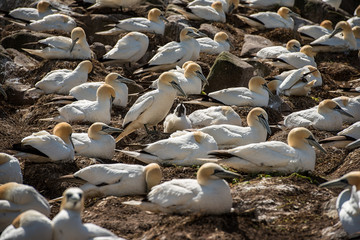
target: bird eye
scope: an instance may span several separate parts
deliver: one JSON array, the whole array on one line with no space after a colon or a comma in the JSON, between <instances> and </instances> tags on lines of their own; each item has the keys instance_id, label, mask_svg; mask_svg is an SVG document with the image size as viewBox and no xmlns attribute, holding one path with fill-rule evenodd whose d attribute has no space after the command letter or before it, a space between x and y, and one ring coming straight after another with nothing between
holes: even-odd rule
<instances>
[{"instance_id":1,"label":"bird eye","mask_svg":"<svg viewBox=\"0 0 360 240\"><path fill-rule=\"evenodd\" d=\"M71 198L72 194L71 193L67 193L66 196L67 199Z\"/></svg>"}]
</instances>

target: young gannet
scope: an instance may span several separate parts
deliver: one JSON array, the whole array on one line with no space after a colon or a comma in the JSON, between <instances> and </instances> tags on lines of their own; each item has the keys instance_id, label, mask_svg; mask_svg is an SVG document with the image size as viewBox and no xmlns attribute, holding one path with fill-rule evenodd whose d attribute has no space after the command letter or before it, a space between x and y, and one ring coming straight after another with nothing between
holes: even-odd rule
<instances>
[{"instance_id":1,"label":"young gannet","mask_svg":"<svg viewBox=\"0 0 360 240\"><path fill-rule=\"evenodd\" d=\"M217 32L219 33L215 33L214 40L208 37L201 38L195 39L199 42L200 46L200 52L203 52L214 55L217 55L224 51L229 51L231 46L232 48L233 46L229 40L229 36L224 32Z\"/></svg>"},{"instance_id":2,"label":"young gannet","mask_svg":"<svg viewBox=\"0 0 360 240\"><path fill-rule=\"evenodd\" d=\"M221 150L209 152L209 155L213 155L223 159L216 162L244 172L276 172L289 173L299 171L314 171L316 156L313 146L324 152L325 151L314 138L312 133L307 129L302 127L291 129L288 135L288 144L278 141L272 141L256 143L246 145L227 150Z\"/></svg>"},{"instance_id":3,"label":"young gannet","mask_svg":"<svg viewBox=\"0 0 360 240\"><path fill-rule=\"evenodd\" d=\"M27 210L16 217L8 227L1 233L0 238L2 240L40 240L38 239L45 240L52 240L52 224L50 219L43 214L35 210Z\"/></svg>"},{"instance_id":4,"label":"young gannet","mask_svg":"<svg viewBox=\"0 0 360 240\"><path fill-rule=\"evenodd\" d=\"M33 20L29 23L25 25L26 28L30 30L37 31L41 31L58 30L66 32L70 32L76 27L76 23L74 19L66 15L62 14L56 14L58 13L54 14L48 15L38 20Z\"/></svg>"},{"instance_id":5,"label":"young gannet","mask_svg":"<svg viewBox=\"0 0 360 240\"><path fill-rule=\"evenodd\" d=\"M335 10L338 10L341 4L342 0L322 0L322 1L335 8Z\"/></svg>"},{"instance_id":6,"label":"young gannet","mask_svg":"<svg viewBox=\"0 0 360 240\"><path fill-rule=\"evenodd\" d=\"M222 3L223 12L231 14L233 10L237 8L239 4L239 0L220 0L221 4ZM212 6L210 5L216 1L214 0L193 0L195 1L191 1L187 6L187 7L194 6Z\"/></svg>"},{"instance_id":7,"label":"young gannet","mask_svg":"<svg viewBox=\"0 0 360 240\"><path fill-rule=\"evenodd\" d=\"M61 180L83 184L80 188L84 191L86 196L125 196L142 195L146 194L155 186L159 184L162 178L162 174L161 169L158 164L154 163L149 164L145 166L130 164L115 163L117 164L97 164L85 167L72 175L67 175L60 178Z\"/></svg>"},{"instance_id":8,"label":"young gannet","mask_svg":"<svg viewBox=\"0 0 360 240\"><path fill-rule=\"evenodd\" d=\"M288 7L293 7L295 2L295 0L242 0L241 3L244 3L248 5L249 7L254 8L265 8L270 7L276 5Z\"/></svg>"},{"instance_id":9,"label":"young gannet","mask_svg":"<svg viewBox=\"0 0 360 240\"><path fill-rule=\"evenodd\" d=\"M351 27L357 26L360 26L360 5L355 9L354 13L354 17L351 18L346 21L350 24Z\"/></svg>"},{"instance_id":10,"label":"young gannet","mask_svg":"<svg viewBox=\"0 0 360 240\"><path fill-rule=\"evenodd\" d=\"M43 49L38 50L32 49L22 49L31 54L47 59L91 59L93 54L86 40L86 36L84 31L81 27L77 27L72 30L71 34L71 38L60 36L49 37L45 39L39 40L38 43L47 45L47 47Z\"/></svg>"},{"instance_id":11,"label":"young gannet","mask_svg":"<svg viewBox=\"0 0 360 240\"><path fill-rule=\"evenodd\" d=\"M354 97L353 97L342 96L338 97L331 99L336 102L340 107L353 116L353 117L346 116L341 116L343 121L349 123L353 123L359 121L360 121L360 96Z\"/></svg>"},{"instance_id":12,"label":"young gannet","mask_svg":"<svg viewBox=\"0 0 360 240\"><path fill-rule=\"evenodd\" d=\"M18 159L13 156L10 155L5 153L0 153L0 184L3 184L9 182L13 182L22 183L23 181L23 177Z\"/></svg>"},{"instance_id":13,"label":"young gannet","mask_svg":"<svg viewBox=\"0 0 360 240\"><path fill-rule=\"evenodd\" d=\"M121 132L121 129L111 127L103 123L97 122L91 125L87 133L73 133L71 137L73 142L76 155L104 159L112 159L114 155L115 151L115 144L116 146L115 139L109 133Z\"/></svg>"},{"instance_id":14,"label":"young gannet","mask_svg":"<svg viewBox=\"0 0 360 240\"><path fill-rule=\"evenodd\" d=\"M113 28L107 31L98 32L95 34L104 35L114 35L123 32L131 31L146 32L154 33L164 35L165 25L164 21L166 22L168 21L164 16L160 10L156 8L152 8L148 13L148 14L147 18L141 17L137 17L120 20Z\"/></svg>"},{"instance_id":15,"label":"young gannet","mask_svg":"<svg viewBox=\"0 0 360 240\"><path fill-rule=\"evenodd\" d=\"M53 240L67 240L74 239L81 240L94 239L97 237L117 237L113 233L108 230L91 223L87 223L83 224L81 218L81 212L84 207L84 195L83 191L79 188L69 188L64 191L60 211L52 220L53 228Z\"/></svg>"},{"instance_id":16,"label":"young gannet","mask_svg":"<svg viewBox=\"0 0 360 240\"><path fill-rule=\"evenodd\" d=\"M247 118L248 127L243 127L235 125L226 124L214 125L205 127L197 130L208 134L212 136L215 140L220 148L225 148L246 145L246 144L255 143L266 141L267 137L267 134L271 135L271 132L268 121L268 116L265 110L261 108L257 107L254 108L248 113Z\"/></svg>"},{"instance_id":17,"label":"young gannet","mask_svg":"<svg viewBox=\"0 0 360 240\"><path fill-rule=\"evenodd\" d=\"M79 63L77 67L73 70L64 69L54 70L48 73L39 81L35 85L35 87L41 89L47 94L53 93L64 94L69 94L70 89L81 84L86 82L88 78L88 74L92 71L93 67L92 62L86 60Z\"/></svg>"},{"instance_id":18,"label":"young gannet","mask_svg":"<svg viewBox=\"0 0 360 240\"><path fill-rule=\"evenodd\" d=\"M0 232L4 230L7 226L11 224L14 219L20 214L25 211L31 209L36 210L47 216L51 215L50 214L50 207L46 199L38 192L32 187L27 185L10 182L0 186L0 216L1 214L0 223Z\"/></svg>"},{"instance_id":19,"label":"young gannet","mask_svg":"<svg viewBox=\"0 0 360 240\"><path fill-rule=\"evenodd\" d=\"M324 100L316 107L292 113L285 117L284 121L284 125L289 128L313 126L315 128L319 130L330 131L338 131L342 129L342 119L341 114L351 117L353 116L344 110L335 102L332 100L328 99Z\"/></svg>"},{"instance_id":20,"label":"young gannet","mask_svg":"<svg viewBox=\"0 0 360 240\"><path fill-rule=\"evenodd\" d=\"M96 3L88 8L86 9L102 8L106 7L115 8L134 8L139 7L142 2L144 2L144 0L96 0Z\"/></svg>"},{"instance_id":21,"label":"young gannet","mask_svg":"<svg viewBox=\"0 0 360 240\"><path fill-rule=\"evenodd\" d=\"M29 8L25 7L17 8L9 12L9 15L13 17L14 18L20 19L28 21L35 20L39 20L48 15L54 14L57 11L50 9L50 3L46 1L39 1L37 4L37 8Z\"/></svg>"},{"instance_id":22,"label":"young gannet","mask_svg":"<svg viewBox=\"0 0 360 240\"><path fill-rule=\"evenodd\" d=\"M232 199L229 186L223 178L236 178L241 175L225 170L218 165L213 163L206 163L199 168L197 175L197 179L176 179L165 182L152 188L151 192L147 196L147 200L142 202L138 201L133 201L123 202L123 204L138 206L145 211L187 214L187 213L208 214L219 214L230 213L232 206Z\"/></svg>"},{"instance_id":23,"label":"young gannet","mask_svg":"<svg viewBox=\"0 0 360 240\"><path fill-rule=\"evenodd\" d=\"M129 110L124 118L122 125L124 129L122 133L116 138L116 142L120 141L124 137L144 126L147 130L147 126L155 126L166 117L172 106L178 91L183 95L186 96L186 95L180 86L174 73L169 72L165 72L160 75L158 85L158 89L148 92L138 98L131 108Z\"/></svg>"},{"instance_id":24,"label":"young gannet","mask_svg":"<svg viewBox=\"0 0 360 240\"><path fill-rule=\"evenodd\" d=\"M318 142L324 146L343 148L347 146L348 144L352 143L358 139L360 139L360 121L353 124L347 128L337 133L337 136L326 138Z\"/></svg>"},{"instance_id":25,"label":"young gannet","mask_svg":"<svg viewBox=\"0 0 360 240\"><path fill-rule=\"evenodd\" d=\"M192 20L204 20L222 22L226 23L226 16L221 1L214 1L210 6L194 5L188 6L184 9L175 5L174 5L173 9L178 12L185 16L187 19Z\"/></svg>"},{"instance_id":26,"label":"young gannet","mask_svg":"<svg viewBox=\"0 0 360 240\"><path fill-rule=\"evenodd\" d=\"M301 68L307 65L310 65L314 67L317 67L314 57L316 54L316 52L314 52L313 47L309 45L304 45L300 50L300 52L293 52L289 53L281 54L270 63L270 65L281 68L294 69Z\"/></svg>"},{"instance_id":27,"label":"young gannet","mask_svg":"<svg viewBox=\"0 0 360 240\"><path fill-rule=\"evenodd\" d=\"M174 113L167 115L163 123L165 133L172 133L178 130L181 130L188 129L192 128L191 122L189 119L186 115L186 109L182 102L178 104L174 111Z\"/></svg>"},{"instance_id":28,"label":"young gannet","mask_svg":"<svg viewBox=\"0 0 360 240\"><path fill-rule=\"evenodd\" d=\"M329 20L325 20L321 22L320 25L306 25L299 28L298 29L297 31L299 32L301 37L306 40L314 40L319 38L325 35L330 34L333 30L333 26L331 21Z\"/></svg>"},{"instance_id":29,"label":"young gannet","mask_svg":"<svg viewBox=\"0 0 360 240\"><path fill-rule=\"evenodd\" d=\"M14 144L13 148L21 152L15 155L17 156L27 158L34 162L44 162L61 161L65 161L74 160L74 151L73 144L71 140L72 128L70 124L66 123L60 123L55 126L53 131L53 135L44 130L33 134L22 139L20 144Z\"/></svg>"},{"instance_id":30,"label":"young gannet","mask_svg":"<svg viewBox=\"0 0 360 240\"><path fill-rule=\"evenodd\" d=\"M203 109L197 110L191 113L188 117L191 121L191 125L195 128L200 127L204 127L212 125L227 124L235 125L240 126L242 122L240 116L229 106L213 106L205 109Z\"/></svg>"},{"instance_id":31,"label":"young gannet","mask_svg":"<svg viewBox=\"0 0 360 240\"><path fill-rule=\"evenodd\" d=\"M200 33L195 28L187 27L182 29L180 33L180 42L173 41L159 48L158 49L156 54L149 61L147 65L143 66L143 68L134 72L154 71L172 69L177 65L181 65L187 61L192 60L196 61L199 57L200 50L200 46L198 42L193 38L198 37L203 37L204 35Z\"/></svg>"},{"instance_id":32,"label":"young gannet","mask_svg":"<svg viewBox=\"0 0 360 240\"><path fill-rule=\"evenodd\" d=\"M141 59L147 51L149 43L149 38L145 34L138 32L131 32L126 35L120 39L118 41L112 49L104 55L102 60L105 63L134 63Z\"/></svg>"},{"instance_id":33,"label":"young gannet","mask_svg":"<svg viewBox=\"0 0 360 240\"><path fill-rule=\"evenodd\" d=\"M286 45L286 47L280 46L272 46L263 48L259 51L256 54L257 57L264 59L271 58L275 58L279 56L280 54L294 52L299 52L301 47L301 46L300 42L295 39L291 39L293 40L288 41Z\"/></svg>"},{"instance_id":34,"label":"young gannet","mask_svg":"<svg viewBox=\"0 0 360 240\"><path fill-rule=\"evenodd\" d=\"M341 224L344 229L348 235L356 234L360 232L360 214L359 216L360 208L359 204L360 202L360 192L359 194L360 186L360 171L353 171L346 174L342 177L319 185L320 187L324 187L331 188L336 187L347 188L339 194L336 202L336 206Z\"/></svg>"},{"instance_id":35,"label":"young gannet","mask_svg":"<svg viewBox=\"0 0 360 240\"><path fill-rule=\"evenodd\" d=\"M268 11L266 12L261 12L253 14L249 16L235 15L237 16L243 21L249 25L253 27L255 27L259 29L272 28L288 28L293 29L294 27L294 21L291 17L291 15L296 15L289 8L285 7L281 7L277 12L278 13Z\"/></svg>"}]
</instances>

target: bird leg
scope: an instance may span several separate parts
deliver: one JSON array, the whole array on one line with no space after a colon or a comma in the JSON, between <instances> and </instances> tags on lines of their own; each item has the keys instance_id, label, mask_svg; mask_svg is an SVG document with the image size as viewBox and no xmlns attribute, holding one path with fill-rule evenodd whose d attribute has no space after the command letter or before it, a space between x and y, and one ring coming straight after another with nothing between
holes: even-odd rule
<instances>
[{"instance_id":1,"label":"bird leg","mask_svg":"<svg viewBox=\"0 0 360 240\"><path fill-rule=\"evenodd\" d=\"M149 130L146 124L144 124L145 129L148 135L153 134L158 134L158 132L155 125L154 127L153 125L153 129L155 130L151 131Z\"/></svg>"}]
</instances>

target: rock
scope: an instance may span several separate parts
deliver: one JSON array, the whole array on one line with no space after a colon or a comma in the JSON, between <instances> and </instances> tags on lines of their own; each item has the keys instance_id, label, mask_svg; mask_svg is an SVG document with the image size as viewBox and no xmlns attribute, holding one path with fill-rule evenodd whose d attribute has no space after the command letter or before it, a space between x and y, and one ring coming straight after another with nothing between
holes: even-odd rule
<instances>
[{"instance_id":1,"label":"rock","mask_svg":"<svg viewBox=\"0 0 360 240\"><path fill-rule=\"evenodd\" d=\"M29 85L25 85L18 82L7 82L4 87L7 95L8 95L8 99L7 102L16 105L23 105L34 104L37 99L43 94L43 92L35 91L31 91L31 86Z\"/></svg>"},{"instance_id":2,"label":"rock","mask_svg":"<svg viewBox=\"0 0 360 240\"><path fill-rule=\"evenodd\" d=\"M53 35L42 33L36 32L20 31L8 36L7 36L0 40L0 44L5 48L13 48L19 50L21 50L21 48L27 48L29 47L23 44L28 43L35 43L41 39L42 39L53 36Z\"/></svg>"},{"instance_id":3,"label":"rock","mask_svg":"<svg viewBox=\"0 0 360 240\"><path fill-rule=\"evenodd\" d=\"M36 1L33 0L1 0L0 3L0 9L7 12L19 7L27 7L31 5Z\"/></svg>"},{"instance_id":4,"label":"rock","mask_svg":"<svg viewBox=\"0 0 360 240\"><path fill-rule=\"evenodd\" d=\"M229 52L222 52L216 59L213 65L210 70L208 77L209 85L205 87L205 92L210 92L215 91L226 88L233 87L248 87L248 81L253 75L255 68Z\"/></svg>"},{"instance_id":5,"label":"rock","mask_svg":"<svg viewBox=\"0 0 360 240\"><path fill-rule=\"evenodd\" d=\"M272 41L264 37L258 35L254 35L246 34L244 37L244 44L243 44L240 56L247 56L256 55L256 53L260 50L265 47L273 46L273 45Z\"/></svg>"},{"instance_id":6,"label":"rock","mask_svg":"<svg viewBox=\"0 0 360 240\"><path fill-rule=\"evenodd\" d=\"M22 67L26 69L34 67L38 64L38 61L15 49L11 48L6 49L6 50L12 58L15 64L16 64L20 67Z\"/></svg>"},{"instance_id":7,"label":"rock","mask_svg":"<svg viewBox=\"0 0 360 240\"><path fill-rule=\"evenodd\" d=\"M271 72L271 70L268 65L261 62L256 59L252 58L246 58L242 59L240 60L242 60L249 64L253 66L255 70L254 71L253 75L258 76L264 77L269 75Z\"/></svg>"},{"instance_id":8,"label":"rock","mask_svg":"<svg viewBox=\"0 0 360 240\"><path fill-rule=\"evenodd\" d=\"M0 83L3 83L5 81L6 73L6 66L7 64L12 62L12 60L11 58L3 47L0 44Z\"/></svg>"},{"instance_id":9,"label":"rock","mask_svg":"<svg viewBox=\"0 0 360 240\"><path fill-rule=\"evenodd\" d=\"M346 10L345 11L347 12L351 15L355 14L354 13L354 11L359 4L360 4L359 0L344 0L341 2L340 9Z\"/></svg>"},{"instance_id":10,"label":"rock","mask_svg":"<svg viewBox=\"0 0 360 240\"><path fill-rule=\"evenodd\" d=\"M164 33L164 37L165 37L167 41L178 41L179 39L180 33L183 28L191 26L184 16L179 14L173 14L175 15L171 15L167 18L169 22L169 23L166 24Z\"/></svg>"},{"instance_id":11,"label":"rock","mask_svg":"<svg viewBox=\"0 0 360 240\"><path fill-rule=\"evenodd\" d=\"M97 58L98 59L102 57L102 56L106 54L106 49L104 45L105 44L103 44L99 42L94 42L90 47L90 48L95 54Z\"/></svg>"},{"instance_id":12,"label":"rock","mask_svg":"<svg viewBox=\"0 0 360 240\"><path fill-rule=\"evenodd\" d=\"M203 33L204 33L209 37L213 39L213 38L215 35L217 33L223 30L219 28L210 24L206 23L200 25L199 30L200 31Z\"/></svg>"}]
</instances>

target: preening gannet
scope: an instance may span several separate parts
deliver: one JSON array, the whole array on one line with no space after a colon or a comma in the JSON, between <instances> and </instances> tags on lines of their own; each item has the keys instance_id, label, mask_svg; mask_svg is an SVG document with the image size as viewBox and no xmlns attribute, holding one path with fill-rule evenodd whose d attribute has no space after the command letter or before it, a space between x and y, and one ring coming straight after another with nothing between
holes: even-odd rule
<instances>
[{"instance_id":1,"label":"preening gannet","mask_svg":"<svg viewBox=\"0 0 360 240\"><path fill-rule=\"evenodd\" d=\"M187 19L192 20L206 20L211 21L226 22L226 16L221 1L214 1L210 6L196 5L189 5L185 8L184 9L175 5L174 5L173 9L178 12L185 16Z\"/></svg>"},{"instance_id":2,"label":"preening gannet","mask_svg":"<svg viewBox=\"0 0 360 240\"><path fill-rule=\"evenodd\" d=\"M144 210L155 212L177 213L184 214L188 213L209 214L219 214L230 213L232 206L232 199L229 186L223 178L235 178L241 175L225 170L218 165L213 163L206 163L199 168L197 175L197 179L175 179L155 186L147 196L147 201L133 201L123 202L123 204L131 205L139 207Z\"/></svg>"},{"instance_id":3,"label":"preening gannet","mask_svg":"<svg viewBox=\"0 0 360 240\"><path fill-rule=\"evenodd\" d=\"M314 52L313 47L309 45L304 45L300 50L300 52L295 52L280 54L277 58L273 59L276 60L270 63L270 64L276 67L290 69L294 69L301 68L307 65L310 65L314 67L317 67L314 57L316 54L316 52Z\"/></svg>"},{"instance_id":4,"label":"preening gannet","mask_svg":"<svg viewBox=\"0 0 360 240\"><path fill-rule=\"evenodd\" d=\"M352 115L354 117L350 117L345 115L341 115L343 121L349 123L353 123L359 121L360 121L360 96L352 97L342 96L331 99L334 101L343 109L348 113Z\"/></svg>"},{"instance_id":5,"label":"preening gannet","mask_svg":"<svg viewBox=\"0 0 360 240\"><path fill-rule=\"evenodd\" d=\"M239 115L229 106L213 106L205 109L196 110L189 115L189 118L191 122L191 124L194 128L199 127L204 127L212 125L225 124L229 124L234 125L241 126L241 119Z\"/></svg>"},{"instance_id":6,"label":"preening gannet","mask_svg":"<svg viewBox=\"0 0 360 240\"><path fill-rule=\"evenodd\" d=\"M221 4L222 2L222 7L224 12L227 13L231 14L233 10L237 8L239 4L239 0L220 0ZM193 6L212 6L210 5L216 1L214 0L195 0L193 1L192 1L187 5L188 7Z\"/></svg>"},{"instance_id":7,"label":"preening gannet","mask_svg":"<svg viewBox=\"0 0 360 240\"><path fill-rule=\"evenodd\" d=\"M208 37L201 38L195 39L199 42L200 46L200 52L204 52L210 54L215 55L219 54L224 51L229 51L231 46L232 48L233 46L230 41L228 34L224 32L217 32L219 33L215 33L214 40Z\"/></svg>"},{"instance_id":8,"label":"preening gannet","mask_svg":"<svg viewBox=\"0 0 360 240\"><path fill-rule=\"evenodd\" d=\"M61 180L83 184L80 188L84 191L86 196L122 196L143 195L148 193L152 188L160 183L162 176L161 169L157 163L152 163L145 166L129 164L115 163L117 164L97 164L88 166L78 171L72 175L67 175L60 178Z\"/></svg>"},{"instance_id":9,"label":"preening gannet","mask_svg":"<svg viewBox=\"0 0 360 240\"><path fill-rule=\"evenodd\" d=\"M17 8L9 12L9 15L15 18L29 21L34 20L38 20L48 15L54 14L55 12L54 10L50 9L50 3L46 1L39 1L37 4L37 8L27 8L25 7Z\"/></svg>"},{"instance_id":10,"label":"preening gannet","mask_svg":"<svg viewBox=\"0 0 360 240\"><path fill-rule=\"evenodd\" d=\"M10 182L0 186L0 216L1 214L0 223L0 232L4 230L7 226L11 224L14 219L20 214L25 211L31 209L36 210L47 216L51 215L50 214L50 207L46 199L32 187L27 185L15 183L16 182Z\"/></svg>"},{"instance_id":11,"label":"preening gannet","mask_svg":"<svg viewBox=\"0 0 360 240\"><path fill-rule=\"evenodd\" d=\"M316 155L313 146L324 152L325 151L314 138L312 133L305 128L299 127L291 130L288 135L288 144L278 141L272 141L250 144L227 150L221 150L209 152L209 155L213 155L223 159L217 162L241 171L248 172L259 172L263 171L268 172L279 172L290 173L296 171L305 171L307 170L314 171Z\"/></svg>"},{"instance_id":12,"label":"preening gannet","mask_svg":"<svg viewBox=\"0 0 360 240\"><path fill-rule=\"evenodd\" d=\"M92 71L93 66L91 62L86 60L79 63L77 67L73 70L64 69L54 70L48 73L39 81L35 85L35 87L41 89L47 94L53 93L64 94L69 94L70 89L81 84L86 82L88 78L88 74Z\"/></svg>"},{"instance_id":13,"label":"preening gannet","mask_svg":"<svg viewBox=\"0 0 360 240\"><path fill-rule=\"evenodd\" d=\"M175 112L168 115L167 115L165 119L163 124L165 133L172 133L178 130L182 130L192 128L191 122L187 116L186 113L186 109L184 105L185 104L179 103L181 104L178 104L174 111Z\"/></svg>"},{"instance_id":14,"label":"preening gannet","mask_svg":"<svg viewBox=\"0 0 360 240\"><path fill-rule=\"evenodd\" d=\"M256 54L257 57L265 59L268 58L275 58L279 56L280 54L294 52L299 52L301 47L301 46L300 42L294 39L291 40L286 43L286 47L280 46L272 46L263 48L259 51Z\"/></svg>"},{"instance_id":15,"label":"preening gannet","mask_svg":"<svg viewBox=\"0 0 360 240\"><path fill-rule=\"evenodd\" d=\"M330 34L333 30L333 26L331 21L329 20L325 20L321 22L320 25L306 25L299 28L298 29L297 31L300 33L301 37L307 40L314 40L319 38L325 35Z\"/></svg>"},{"instance_id":16,"label":"preening gannet","mask_svg":"<svg viewBox=\"0 0 360 240\"><path fill-rule=\"evenodd\" d=\"M23 182L23 178L19 162L19 160L13 156L10 155L5 153L0 153L0 184L3 184L9 182L14 182L21 183Z\"/></svg>"},{"instance_id":17,"label":"preening gannet","mask_svg":"<svg viewBox=\"0 0 360 240\"><path fill-rule=\"evenodd\" d=\"M354 13L354 17L351 18L346 21L350 24L351 27L357 26L360 26L360 5L355 9Z\"/></svg>"},{"instance_id":18,"label":"preening gannet","mask_svg":"<svg viewBox=\"0 0 360 240\"><path fill-rule=\"evenodd\" d=\"M334 147L341 148L347 147L348 149L347 145L352 143L359 139L360 139L360 121L353 124L347 128L337 133L337 136L326 138L318 142L324 146L330 146Z\"/></svg>"}]
</instances>

